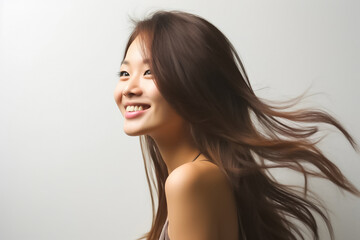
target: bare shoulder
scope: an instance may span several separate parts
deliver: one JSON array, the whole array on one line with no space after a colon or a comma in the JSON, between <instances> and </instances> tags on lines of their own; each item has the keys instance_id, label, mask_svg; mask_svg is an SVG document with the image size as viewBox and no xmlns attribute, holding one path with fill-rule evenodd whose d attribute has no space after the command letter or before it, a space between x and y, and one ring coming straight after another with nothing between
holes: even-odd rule
<instances>
[{"instance_id":1,"label":"bare shoulder","mask_svg":"<svg viewBox=\"0 0 360 240\"><path fill-rule=\"evenodd\" d=\"M169 228L168 232L170 239L180 240L185 239L189 240L194 239L200 240L203 239L214 240L219 239L220 228L220 221L224 220L223 215L223 210L222 206L228 205L225 195L229 193L230 187L223 172L213 163L205 161L198 161L184 164L173 171L168 177L165 184L165 190L168 208Z\"/></svg>"},{"instance_id":2,"label":"bare shoulder","mask_svg":"<svg viewBox=\"0 0 360 240\"><path fill-rule=\"evenodd\" d=\"M220 185L227 185L226 178L224 174L217 165L208 161L201 161L197 162L192 162L184 164L173 171L168 177L165 184L165 191L168 193L173 193L175 194L179 191L186 191L199 190L196 188L201 187L210 190L215 188L213 184Z\"/></svg>"}]
</instances>

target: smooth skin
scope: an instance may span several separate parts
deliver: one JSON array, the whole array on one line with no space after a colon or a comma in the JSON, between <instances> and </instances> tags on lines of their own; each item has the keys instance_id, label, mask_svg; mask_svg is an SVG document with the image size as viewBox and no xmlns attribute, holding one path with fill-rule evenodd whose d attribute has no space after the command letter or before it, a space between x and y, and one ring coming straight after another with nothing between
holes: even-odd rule
<instances>
[{"instance_id":1,"label":"smooth skin","mask_svg":"<svg viewBox=\"0 0 360 240\"><path fill-rule=\"evenodd\" d=\"M165 192L167 201L169 225L168 232L170 240L238 240L238 225L235 198L226 177L216 165L206 160L202 153L196 161L192 162L199 152L192 140L186 122L175 112L158 91L147 60L143 56L141 46L137 37L130 46L127 52L120 70L120 78L114 93L114 98L122 114L125 115L125 105L133 103L145 103L151 106L148 110L138 117L124 120L124 129L125 133L132 136L149 135L154 139L167 166L169 175L165 183Z\"/></svg>"},{"instance_id":2,"label":"smooth skin","mask_svg":"<svg viewBox=\"0 0 360 240\"><path fill-rule=\"evenodd\" d=\"M169 220L168 231L169 239L174 240L237 240L238 236L237 217L235 200L229 184L225 176L216 165L210 162L201 160L184 164L175 169L168 177L165 184L165 190L168 207L168 216Z\"/></svg>"}]
</instances>

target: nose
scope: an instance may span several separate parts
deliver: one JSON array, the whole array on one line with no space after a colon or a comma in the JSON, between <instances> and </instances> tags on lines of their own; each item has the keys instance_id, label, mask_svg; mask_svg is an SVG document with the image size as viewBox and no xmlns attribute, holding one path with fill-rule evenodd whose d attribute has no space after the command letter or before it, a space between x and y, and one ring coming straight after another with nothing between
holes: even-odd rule
<instances>
[{"instance_id":1,"label":"nose","mask_svg":"<svg viewBox=\"0 0 360 240\"><path fill-rule=\"evenodd\" d=\"M125 87L123 91L123 95L127 97L131 97L137 95L135 96L139 96L143 93L140 84L140 77L138 76L133 76L127 81L127 85Z\"/></svg>"}]
</instances>

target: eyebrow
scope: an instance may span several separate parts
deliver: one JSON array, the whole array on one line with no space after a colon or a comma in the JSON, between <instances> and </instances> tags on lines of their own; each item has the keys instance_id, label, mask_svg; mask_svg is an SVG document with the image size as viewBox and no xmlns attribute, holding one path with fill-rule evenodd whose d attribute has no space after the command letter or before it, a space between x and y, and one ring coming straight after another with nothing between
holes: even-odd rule
<instances>
[{"instance_id":1,"label":"eyebrow","mask_svg":"<svg viewBox=\"0 0 360 240\"><path fill-rule=\"evenodd\" d=\"M123 65L131 65L129 61L125 60L120 64ZM150 59L146 58L147 59L143 59L143 63L146 64L150 64Z\"/></svg>"}]
</instances>

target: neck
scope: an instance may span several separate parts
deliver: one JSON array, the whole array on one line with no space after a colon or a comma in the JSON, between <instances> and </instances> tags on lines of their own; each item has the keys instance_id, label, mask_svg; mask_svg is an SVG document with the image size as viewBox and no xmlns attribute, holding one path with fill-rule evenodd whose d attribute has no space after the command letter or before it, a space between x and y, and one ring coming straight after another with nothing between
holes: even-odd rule
<instances>
[{"instance_id":1,"label":"neck","mask_svg":"<svg viewBox=\"0 0 360 240\"><path fill-rule=\"evenodd\" d=\"M194 159L200 152L195 146L195 145L191 139L190 134L182 133L183 134L177 133L166 134L166 137L161 137L163 138L157 137L158 138L153 137L156 143L162 157L166 165L168 170L169 176L173 170L182 165L189 162L192 162Z\"/></svg>"}]
</instances>

